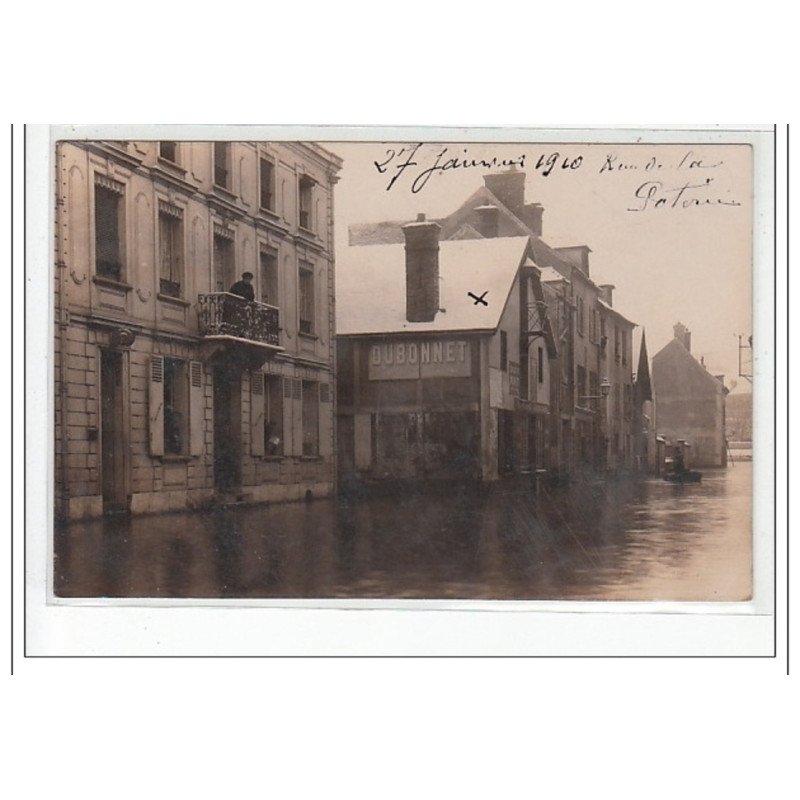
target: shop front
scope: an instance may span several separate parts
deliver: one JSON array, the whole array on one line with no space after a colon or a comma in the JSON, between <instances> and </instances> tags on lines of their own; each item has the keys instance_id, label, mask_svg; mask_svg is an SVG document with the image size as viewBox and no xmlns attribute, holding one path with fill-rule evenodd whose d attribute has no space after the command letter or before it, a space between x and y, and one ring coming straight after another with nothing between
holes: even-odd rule
<instances>
[{"instance_id":1,"label":"shop front","mask_svg":"<svg viewBox=\"0 0 800 800\"><path fill-rule=\"evenodd\" d=\"M341 476L343 480L357 476L363 479L444 480L479 477L481 443L478 339L473 338L440 336L407 338L399 337L376 339L345 339L339 341L339 384L352 391L340 391L338 414Z\"/></svg>"}]
</instances>

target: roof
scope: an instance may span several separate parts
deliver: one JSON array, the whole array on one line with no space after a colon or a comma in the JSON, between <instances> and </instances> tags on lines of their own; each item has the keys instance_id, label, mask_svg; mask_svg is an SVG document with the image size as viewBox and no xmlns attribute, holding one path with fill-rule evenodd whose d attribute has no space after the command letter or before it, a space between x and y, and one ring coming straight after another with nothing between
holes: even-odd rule
<instances>
[{"instance_id":1,"label":"roof","mask_svg":"<svg viewBox=\"0 0 800 800\"><path fill-rule=\"evenodd\" d=\"M561 281L568 282L568 279L552 267L543 267L541 270L541 281L545 283Z\"/></svg>"},{"instance_id":2,"label":"roof","mask_svg":"<svg viewBox=\"0 0 800 800\"><path fill-rule=\"evenodd\" d=\"M665 388L669 391L679 390L685 394L691 394L699 386L707 387L715 392L721 392L727 395L729 391L722 381L708 372L704 366L694 357L678 339L674 338L652 358L652 379L657 396L664 393ZM680 365L684 365L685 371L680 372ZM694 379L689 381L690 376Z\"/></svg>"},{"instance_id":3,"label":"roof","mask_svg":"<svg viewBox=\"0 0 800 800\"><path fill-rule=\"evenodd\" d=\"M627 318L614 308L603 300L598 297L598 304L609 312L617 317L622 321L632 326L636 327L638 324L632 321Z\"/></svg>"},{"instance_id":4,"label":"roof","mask_svg":"<svg viewBox=\"0 0 800 800\"><path fill-rule=\"evenodd\" d=\"M337 261L336 282L336 327L338 335L479 330L493 331L497 327L517 273L528 251L528 237L450 240L439 242L440 311L431 322L408 322L406 318L405 244L391 244L348 247ZM488 305L477 303L468 295L469 291L480 297L485 292Z\"/></svg>"}]
</instances>

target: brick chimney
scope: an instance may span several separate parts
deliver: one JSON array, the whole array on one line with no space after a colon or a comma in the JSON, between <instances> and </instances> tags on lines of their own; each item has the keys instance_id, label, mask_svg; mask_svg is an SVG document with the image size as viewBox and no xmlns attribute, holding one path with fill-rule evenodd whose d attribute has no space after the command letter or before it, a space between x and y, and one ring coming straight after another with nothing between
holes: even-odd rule
<instances>
[{"instance_id":1,"label":"brick chimney","mask_svg":"<svg viewBox=\"0 0 800 800\"><path fill-rule=\"evenodd\" d=\"M689 353L691 353L691 332L681 323L679 322L673 326L674 338L682 343Z\"/></svg>"},{"instance_id":2,"label":"brick chimney","mask_svg":"<svg viewBox=\"0 0 800 800\"><path fill-rule=\"evenodd\" d=\"M518 215L522 220L533 232L536 236L541 237L543 229L543 215L544 209L542 205L538 203L525 204Z\"/></svg>"},{"instance_id":3,"label":"brick chimney","mask_svg":"<svg viewBox=\"0 0 800 800\"><path fill-rule=\"evenodd\" d=\"M477 228L481 235L486 238L497 238L499 229L499 208L491 204L485 204L474 208L477 215Z\"/></svg>"},{"instance_id":4,"label":"brick chimney","mask_svg":"<svg viewBox=\"0 0 800 800\"><path fill-rule=\"evenodd\" d=\"M509 170L501 173L488 174L484 176L485 186L508 208L520 217L524 209L525 174L513 167Z\"/></svg>"},{"instance_id":5,"label":"brick chimney","mask_svg":"<svg viewBox=\"0 0 800 800\"><path fill-rule=\"evenodd\" d=\"M426 221L424 214L418 214L416 222L406 224L402 228L405 238L406 268L406 317L409 322L428 322L433 320L439 309L439 235L441 228L437 223Z\"/></svg>"},{"instance_id":6,"label":"brick chimney","mask_svg":"<svg viewBox=\"0 0 800 800\"><path fill-rule=\"evenodd\" d=\"M615 285L609 284L603 284L599 286L600 292L600 297L609 307L613 307L613 290L615 289Z\"/></svg>"}]
</instances>

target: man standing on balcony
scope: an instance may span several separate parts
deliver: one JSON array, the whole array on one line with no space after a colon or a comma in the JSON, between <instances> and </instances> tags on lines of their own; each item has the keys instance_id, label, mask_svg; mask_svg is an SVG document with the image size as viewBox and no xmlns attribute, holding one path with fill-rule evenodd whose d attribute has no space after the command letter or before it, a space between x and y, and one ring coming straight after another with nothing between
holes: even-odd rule
<instances>
[{"instance_id":1,"label":"man standing on balcony","mask_svg":"<svg viewBox=\"0 0 800 800\"><path fill-rule=\"evenodd\" d=\"M249 272L244 272L242 275L242 279L236 282L230 287L229 292L237 295L251 302L255 301L255 293L252 285L253 273Z\"/></svg>"}]
</instances>

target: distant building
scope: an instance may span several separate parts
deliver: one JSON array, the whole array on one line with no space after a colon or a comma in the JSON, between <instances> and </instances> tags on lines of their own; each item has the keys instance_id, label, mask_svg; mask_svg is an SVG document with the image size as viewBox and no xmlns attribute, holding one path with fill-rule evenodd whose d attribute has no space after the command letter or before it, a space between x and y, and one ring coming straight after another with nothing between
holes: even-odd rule
<instances>
[{"instance_id":1,"label":"distant building","mask_svg":"<svg viewBox=\"0 0 800 800\"><path fill-rule=\"evenodd\" d=\"M683 440L690 445L692 466L718 467L727 465L726 416L726 397L729 391L724 385L724 376L711 374L691 354L691 333L682 323L674 325L674 338L652 358L652 376L655 410L655 432L669 443Z\"/></svg>"},{"instance_id":2,"label":"distant building","mask_svg":"<svg viewBox=\"0 0 800 800\"><path fill-rule=\"evenodd\" d=\"M653 399L650 366L646 342L646 336L643 329L633 390L634 398L633 416L634 450L635 467L639 472L653 471L656 452L654 445L654 434L652 429L653 413Z\"/></svg>"},{"instance_id":3,"label":"distant building","mask_svg":"<svg viewBox=\"0 0 800 800\"><path fill-rule=\"evenodd\" d=\"M333 437L333 252L332 191L341 160L314 143L67 141L57 144L55 311L55 470L56 513L66 518L89 517L112 511L148 512L184 509L218 501L293 499L332 492L334 484ZM251 272L255 303L247 300L251 288L239 286L242 296L229 291L245 272Z\"/></svg>"},{"instance_id":4,"label":"distant building","mask_svg":"<svg viewBox=\"0 0 800 800\"><path fill-rule=\"evenodd\" d=\"M490 481L503 474L547 466L547 421L550 408L550 364L556 351L546 312L540 278L527 237L491 238L458 238L440 242L441 226L420 216L417 221L402 226L403 243L348 248L340 260L337 309L337 444L340 479L370 480L475 478Z\"/></svg>"}]
</instances>

